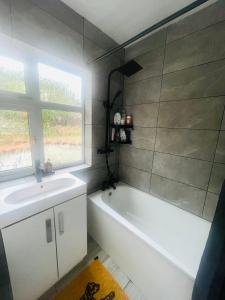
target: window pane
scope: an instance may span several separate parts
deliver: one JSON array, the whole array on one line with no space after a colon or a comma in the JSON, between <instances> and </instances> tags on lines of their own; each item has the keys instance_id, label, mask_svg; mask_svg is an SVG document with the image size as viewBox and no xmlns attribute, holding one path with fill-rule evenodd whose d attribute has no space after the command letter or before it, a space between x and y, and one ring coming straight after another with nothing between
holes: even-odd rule
<instances>
[{"instance_id":1,"label":"window pane","mask_svg":"<svg viewBox=\"0 0 225 300\"><path fill-rule=\"evenodd\" d=\"M62 104L71 105L81 105L81 78L77 76L63 71L43 64L38 64L39 69L40 91L41 100L51 102Z\"/></svg>"},{"instance_id":2,"label":"window pane","mask_svg":"<svg viewBox=\"0 0 225 300\"><path fill-rule=\"evenodd\" d=\"M26 91L25 87L24 72L24 67L23 63L21 63L15 60L0 56L0 90L11 92L21 93L25 93Z\"/></svg>"},{"instance_id":3,"label":"window pane","mask_svg":"<svg viewBox=\"0 0 225 300\"><path fill-rule=\"evenodd\" d=\"M68 165L78 161L82 160L82 118L81 113L73 112L69 112L53 110L46 110L42 110L43 127L44 135L44 140L45 160L50 159L53 165Z\"/></svg>"},{"instance_id":4,"label":"window pane","mask_svg":"<svg viewBox=\"0 0 225 300\"><path fill-rule=\"evenodd\" d=\"M32 166L31 151L29 133L28 117L28 113L24 112L4 110L0 110L0 171L15 169Z\"/></svg>"}]
</instances>

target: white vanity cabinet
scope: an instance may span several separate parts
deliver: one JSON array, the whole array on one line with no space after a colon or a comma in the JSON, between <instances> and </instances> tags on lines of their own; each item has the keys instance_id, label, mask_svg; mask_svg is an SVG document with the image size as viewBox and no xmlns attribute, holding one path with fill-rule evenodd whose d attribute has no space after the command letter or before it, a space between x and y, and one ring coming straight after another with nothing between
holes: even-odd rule
<instances>
[{"instance_id":1,"label":"white vanity cabinet","mask_svg":"<svg viewBox=\"0 0 225 300\"><path fill-rule=\"evenodd\" d=\"M13 294L15 300L37 299L41 294L57 281L57 262L54 229L54 218L53 209L48 210L10 226L2 230L2 233L9 271Z\"/></svg>"},{"instance_id":2,"label":"white vanity cabinet","mask_svg":"<svg viewBox=\"0 0 225 300\"><path fill-rule=\"evenodd\" d=\"M6 255L14 300L35 300L39 297L79 262L83 259L87 252L86 204L86 195L82 195L71 200L66 201L43 212L37 214L10 226L2 229L2 233Z\"/></svg>"},{"instance_id":3,"label":"white vanity cabinet","mask_svg":"<svg viewBox=\"0 0 225 300\"><path fill-rule=\"evenodd\" d=\"M87 232L86 209L86 194L81 196L57 206L54 208L56 235L57 254L58 260L58 266L59 278L61 278L72 269L75 265L79 263L87 252Z\"/></svg>"}]
</instances>

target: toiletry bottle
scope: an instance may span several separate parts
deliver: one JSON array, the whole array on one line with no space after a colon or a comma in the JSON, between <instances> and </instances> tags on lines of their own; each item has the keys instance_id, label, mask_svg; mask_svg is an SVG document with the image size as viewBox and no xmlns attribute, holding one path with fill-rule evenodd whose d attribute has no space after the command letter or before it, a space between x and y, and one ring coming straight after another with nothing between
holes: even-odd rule
<instances>
[{"instance_id":1,"label":"toiletry bottle","mask_svg":"<svg viewBox=\"0 0 225 300\"><path fill-rule=\"evenodd\" d=\"M120 125L121 121L121 115L118 111L116 114L115 112L114 119L114 125Z\"/></svg>"},{"instance_id":2,"label":"toiletry bottle","mask_svg":"<svg viewBox=\"0 0 225 300\"><path fill-rule=\"evenodd\" d=\"M120 141L122 142L126 142L126 133L124 129L120 129Z\"/></svg>"},{"instance_id":3,"label":"toiletry bottle","mask_svg":"<svg viewBox=\"0 0 225 300\"><path fill-rule=\"evenodd\" d=\"M112 128L111 135L111 141L114 142L115 140L115 128Z\"/></svg>"},{"instance_id":4,"label":"toiletry bottle","mask_svg":"<svg viewBox=\"0 0 225 300\"><path fill-rule=\"evenodd\" d=\"M121 115L121 125L125 125L126 121L126 113L125 109L123 109Z\"/></svg>"},{"instance_id":5,"label":"toiletry bottle","mask_svg":"<svg viewBox=\"0 0 225 300\"><path fill-rule=\"evenodd\" d=\"M133 118L131 114L129 115L127 115L126 118L126 125L131 125L129 126L133 125Z\"/></svg>"},{"instance_id":6,"label":"toiletry bottle","mask_svg":"<svg viewBox=\"0 0 225 300\"><path fill-rule=\"evenodd\" d=\"M44 169L45 173L52 173L53 169L52 163L51 163L50 159L48 159L44 166Z\"/></svg>"}]
</instances>

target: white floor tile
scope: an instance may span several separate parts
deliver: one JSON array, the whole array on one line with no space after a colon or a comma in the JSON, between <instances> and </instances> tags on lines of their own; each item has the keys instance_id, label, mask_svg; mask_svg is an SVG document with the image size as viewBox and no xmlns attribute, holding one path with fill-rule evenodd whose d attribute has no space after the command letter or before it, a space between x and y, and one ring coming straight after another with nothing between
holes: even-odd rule
<instances>
[{"instance_id":1,"label":"white floor tile","mask_svg":"<svg viewBox=\"0 0 225 300\"><path fill-rule=\"evenodd\" d=\"M132 281L129 281L129 282L124 289L125 293L128 295L129 299L130 300L148 300L148 299L144 297L139 289L134 285Z\"/></svg>"},{"instance_id":2,"label":"white floor tile","mask_svg":"<svg viewBox=\"0 0 225 300\"><path fill-rule=\"evenodd\" d=\"M110 257L109 258L105 260L103 264L112 275L122 288L123 288L128 284L129 280L129 279L122 271L113 261Z\"/></svg>"}]
</instances>

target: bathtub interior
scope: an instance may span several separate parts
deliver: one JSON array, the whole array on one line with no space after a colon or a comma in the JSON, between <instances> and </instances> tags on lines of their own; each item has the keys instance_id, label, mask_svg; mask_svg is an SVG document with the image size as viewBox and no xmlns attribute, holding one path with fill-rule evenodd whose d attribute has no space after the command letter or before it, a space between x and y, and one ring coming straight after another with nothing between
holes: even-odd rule
<instances>
[{"instance_id":1,"label":"bathtub interior","mask_svg":"<svg viewBox=\"0 0 225 300\"><path fill-rule=\"evenodd\" d=\"M122 183L120 183L116 190L109 190L100 194L101 200L144 233L164 249L185 267L194 278L196 276L200 261L207 239L209 232L211 223L208 222L196 216L166 202Z\"/></svg>"}]
</instances>

